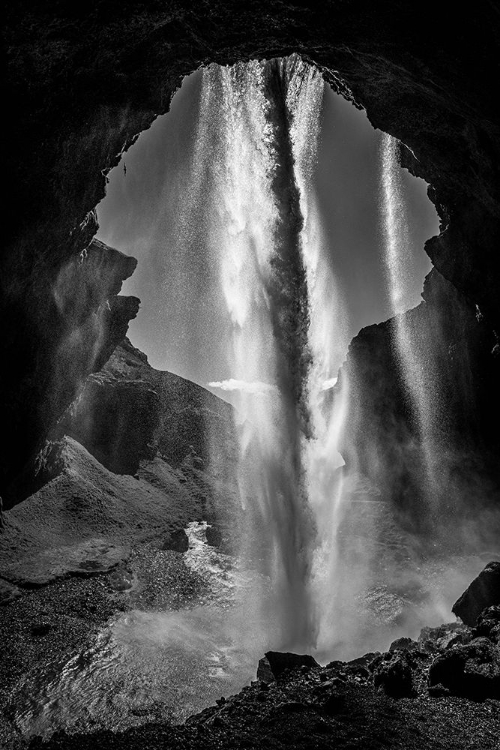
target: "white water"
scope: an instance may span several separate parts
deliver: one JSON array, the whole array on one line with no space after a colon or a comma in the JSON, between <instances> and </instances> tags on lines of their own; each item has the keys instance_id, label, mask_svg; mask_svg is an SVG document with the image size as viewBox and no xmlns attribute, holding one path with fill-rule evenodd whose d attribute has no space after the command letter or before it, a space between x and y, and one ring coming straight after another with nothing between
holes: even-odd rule
<instances>
[{"instance_id":1,"label":"white water","mask_svg":"<svg viewBox=\"0 0 500 750\"><path fill-rule=\"evenodd\" d=\"M307 336L311 359L305 390L310 432L307 436L294 412L298 408L287 391L286 364L279 352L283 331L275 328L273 316L281 313L273 280L273 263L279 252L280 211L273 185L280 159L277 127L272 116L276 101L266 95L266 64L256 62L224 69L212 65L204 74L203 117L220 134L215 147L208 156L215 176L211 189L216 209L208 239L219 253L223 295L232 324L232 336L228 346L230 370L239 386L240 496L250 518L247 557L257 546L259 570L270 579L270 597L255 592L255 604L261 611L263 631L275 634L269 645L278 648L313 649L318 645L323 652L336 641L335 612L320 602L339 604L335 597L337 557L336 535L342 511L342 483L336 470L343 462L336 449L348 390L342 390L342 402L332 405L331 388L336 378L336 367L348 347L342 300L328 264L312 182L316 154L324 83L319 72L293 56L279 64L289 127L295 189L303 222L296 238L305 272L309 318Z\"/></svg>"},{"instance_id":2,"label":"white water","mask_svg":"<svg viewBox=\"0 0 500 750\"><path fill-rule=\"evenodd\" d=\"M292 139L296 179L300 193L300 208L304 221L300 239L302 255L306 271L309 311L308 343L312 357L307 386L312 435L302 441L303 461L306 479L307 501L314 515L315 533L309 583L315 631L315 651L319 659L333 658L336 647L345 635L345 623L342 618L341 567L342 563L338 542L339 528L346 511L346 495L342 473L337 470L344 464L338 448L343 429L349 392L347 381L333 399L331 390L337 381L337 365L345 356L349 341L344 299L328 261L328 250L324 236L312 179L318 141L323 83L318 72L302 64L301 85L292 85L288 96L289 108L293 112Z\"/></svg>"},{"instance_id":3,"label":"white water","mask_svg":"<svg viewBox=\"0 0 500 750\"><path fill-rule=\"evenodd\" d=\"M389 294L394 320L394 346L396 357L408 396L409 403L417 428L419 443L422 448L424 475L421 480L428 503L432 503L438 488L438 473L435 462L438 455L435 426L439 413L436 378L432 378L432 359L431 344L421 340L425 332L413 320L411 313L405 313L405 304L410 292L411 254L409 243L407 210L397 153L398 141L384 132L381 143L381 210L384 239L384 257Z\"/></svg>"}]
</instances>

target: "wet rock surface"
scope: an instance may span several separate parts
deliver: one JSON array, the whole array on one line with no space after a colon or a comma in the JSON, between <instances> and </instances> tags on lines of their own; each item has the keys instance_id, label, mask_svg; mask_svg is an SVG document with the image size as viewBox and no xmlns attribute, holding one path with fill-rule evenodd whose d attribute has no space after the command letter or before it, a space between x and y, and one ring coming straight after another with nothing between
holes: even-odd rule
<instances>
[{"instance_id":1,"label":"wet rock surface","mask_svg":"<svg viewBox=\"0 0 500 750\"><path fill-rule=\"evenodd\" d=\"M425 747L447 750L462 748L496 749L500 730L500 705L497 695L487 691L470 699L463 694L452 694L444 684L438 690L433 676L445 679L446 664L455 658L456 648L440 648L435 645L446 631L457 632L454 624L427 631L411 648L394 649L386 654L368 655L362 660L365 664L333 662L325 667L305 661L302 655L269 653L265 659L295 665L280 672L279 679L254 681L237 695L220 699L217 704L188 719L183 726L160 724L144 726L122 734L102 733L73 736L57 733L45 744L35 739L29 747L50 749L100 746L114 748L164 747L187 748L285 748L330 748L334 746L342 749L395 747L416 750ZM492 641L477 643L472 640L467 652L486 680L487 669L495 670L494 649L499 647ZM459 625L464 636L473 637L471 629Z\"/></svg>"},{"instance_id":2,"label":"wet rock surface","mask_svg":"<svg viewBox=\"0 0 500 750\"><path fill-rule=\"evenodd\" d=\"M491 562L484 569L474 580L453 606L452 610L466 625L473 626L479 616L486 608L500 604L500 562Z\"/></svg>"},{"instance_id":3,"label":"wet rock surface","mask_svg":"<svg viewBox=\"0 0 500 750\"><path fill-rule=\"evenodd\" d=\"M322 667L309 655L268 651L256 668L258 677L237 694L223 697L179 726L165 719L165 711L153 705L132 711L138 725L123 732L91 731L56 732L49 740L17 738L0 726L9 748L133 748L283 748L331 748L333 744L341 749L394 747L416 750L426 747L446 750L496 748L500 729L499 607L490 607L481 614L472 629L460 621L422 630L418 639L399 638L386 653L368 653L349 662L334 661ZM3 721L10 722L24 699L19 687L32 671L42 674L56 657L73 658L117 609L137 608L153 611L189 607L203 599L206 583L200 575L184 566L184 554L160 549L157 542L150 542L133 550L126 567L94 578L68 578L26 593L23 597L0 609L0 636L6 647L2 659L5 678L0 689L0 695L6 706ZM131 588L116 587L116 574L133 581Z\"/></svg>"},{"instance_id":4,"label":"wet rock surface","mask_svg":"<svg viewBox=\"0 0 500 750\"><path fill-rule=\"evenodd\" d=\"M500 412L500 393L496 384L500 379L500 359L493 354L497 336L467 297L460 293L434 268L425 279L422 303L402 314L398 323L393 319L363 328L351 342L345 363L341 367L335 391L340 397L347 382L347 416L340 450L346 462L345 473L347 479L362 467L362 481L369 489L365 498L375 502L381 496L391 505L397 525L419 536L422 546L463 549L475 544L475 536L469 532L482 513L489 514L481 539L495 551L500 537L499 519L492 511L498 504L500 496L500 445L496 426ZM407 343L411 342L412 356L423 365L418 375L411 375L425 394L426 409L442 417L427 422L426 430L432 443L431 459L425 452L426 448L418 436L418 425L408 405L404 372L393 345L399 324L404 329ZM445 513L450 509L446 528L435 520L436 507ZM422 479L430 470L435 479L430 493Z\"/></svg>"},{"instance_id":5,"label":"wet rock surface","mask_svg":"<svg viewBox=\"0 0 500 750\"><path fill-rule=\"evenodd\" d=\"M288 652L284 652L268 651L265 655L259 662L257 670L257 677L262 681L268 683L279 679L289 670L301 670L303 674L309 669L319 666L315 659L310 655L306 654L301 655Z\"/></svg>"},{"instance_id":6,"label":"wet rock surface","mask_svg":"<svg viewBox=\"0 0 500 750\"><path fill-rule=\"evenodd\" d=\"M182 553L187 551L189 547L189 542L188 537L184 529L180 529L172 531L168 534L162 546L162 549L167 550L171 550Z\"/></svg>"}]
</instances>

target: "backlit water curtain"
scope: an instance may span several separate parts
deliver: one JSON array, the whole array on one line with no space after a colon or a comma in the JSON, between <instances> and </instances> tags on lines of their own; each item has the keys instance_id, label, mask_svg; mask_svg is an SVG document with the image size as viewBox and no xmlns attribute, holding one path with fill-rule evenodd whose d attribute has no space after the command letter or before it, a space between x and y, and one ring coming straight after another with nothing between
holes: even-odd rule
<instances>
[{"instance_id":1,"label":"backlit water curtain","mask_svg":"<svg viewBox=\"0 0 500 750\"><path fill-rule=\"evenodd\" d=\"M227 342L230 371L240 385L238 409L239 462L238 477L241 500L249 518L243 555L257 565L263 583L253 605L261 610L261 625L273 647L307 649L327 654L342 635L335 626L340 592L339 554L336 539L345 500L339 468L343 462L337 450L348 391L347 382L335 399L331 397L340 356L348 347L341 294L329 265L313 185L324 82L319 72L294 56L286 59L240 64L230 68L212 66L205 70L194 173L197 195L203 183L209 253L219 262L222 292L232 324L231 340Z\"/></svg>"}]
</instances>

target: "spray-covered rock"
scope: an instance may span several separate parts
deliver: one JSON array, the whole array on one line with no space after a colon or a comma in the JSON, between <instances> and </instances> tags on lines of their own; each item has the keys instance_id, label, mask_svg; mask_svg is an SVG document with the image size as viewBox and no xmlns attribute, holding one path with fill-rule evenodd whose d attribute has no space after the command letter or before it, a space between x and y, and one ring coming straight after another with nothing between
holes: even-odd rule
<instances>
[{"instance_id":1,"label":"spray-covered rock","mask_svg":"<svg viewBox=\"0 0 500 750\"><path fill-rule=\"evenodd\" d=\"M455 603L452 608L453 613L459 617L467 625L474 626L478 617L482 613L485 608L500 604L500 562L490 562L472 582L466 590Z\"/></svg>"},{"instance_id":2,"label":"spray-covered rock","mask_svg":"<svg viewBox=\"0 0 500 750\"><path fill-rule=\"evenodd\" d=\"M269 651L259 661L257 672L257 678L264 682L271 682L278 679L285 671L299 669L303 667L311 668L320 666L312 656L307 654L301 655L289 652L281 652Z\"/></svg>"}]
</instances>

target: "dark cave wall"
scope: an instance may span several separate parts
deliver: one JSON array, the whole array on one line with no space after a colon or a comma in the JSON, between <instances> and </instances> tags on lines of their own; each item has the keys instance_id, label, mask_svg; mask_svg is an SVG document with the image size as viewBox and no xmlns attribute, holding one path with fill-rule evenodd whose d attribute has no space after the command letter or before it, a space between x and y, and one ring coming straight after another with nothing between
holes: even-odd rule
<instances>
[{"instance_id":1,"label":"dark cave wall","mask_svg":"<svg viewBox=\"0 0 500 750\"><path fill-rule=\"evenodd\" d=\"M434 268L425 280L422 303L400 316L415 361L404 361L396 344L398 335L395 318L363 329L351 342L346 361L340 371L336 390L339 396L344 388L348 389L347 409L340 450L346 463L346 476L356 476L367 490L366 499L388 502L400 527L424 540L430 546L437 543L457 551L478 540L472 532L476 520L499 505L500 493L500 437L498 431L498 416L500 412L500 349L490 327L476 309ZM500 529L496 512L491 512L491 528L478 528L482 542L496 542ZM414 393L408 387L404 367L410 367L411 381L420 400L425 427L425 443L422 437Z\"/></svg>"},{"instance_id":2,"label":"dark cave wall","mask_svg":"<svg viewBox=\"0 0 500 750\"><path fill-rule=\"evenodd\" d=\"M170 98L184 75L209 62L229 63L254 57L269 57L298 52L324 69L326 80L365 107L372 124L403 140L413 152L404 149L404 165L431 184L431 196L441 214L444 232L425 246L435 265L473 307L478 306L491 342L500 322L498 239L500 235L500 123L495 98L499 70L500 16L495 4L486 0L441 17L435 3L412 4L388 1L371 4L341 0L319 4L267 0L246 5L236 0L214 2L120 2L104 0L90 4L66 0L27 1L11 4L6 13L5 41L8 54L6 141L7 198L5 208L8 218L0 267L2 298L1 330L5 367L1 385L3 418L11 430L8 448L2 456L1 491L2 495L43 442L44 436L76 392L84 374L99 367L94 354L102 333L101 326L83 325L54 311L54 289L66 264L75 264L67 284L77 295L84 281L77 258L89 245L96 228L91 211L105 193L105 175L139 133L168 108ZM82 366L62 369L62 379L57 376L60 349L74 330L84 334L63 361L79 360ZM125 327L138 305L113 296L109 312ZM443 301L442 317L448 316L447 303Z\"/></svg>"}]
</instances>

